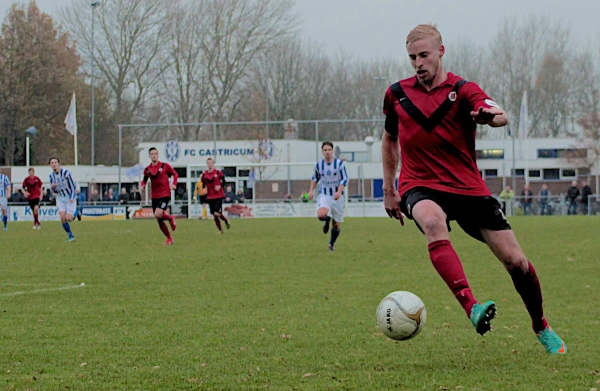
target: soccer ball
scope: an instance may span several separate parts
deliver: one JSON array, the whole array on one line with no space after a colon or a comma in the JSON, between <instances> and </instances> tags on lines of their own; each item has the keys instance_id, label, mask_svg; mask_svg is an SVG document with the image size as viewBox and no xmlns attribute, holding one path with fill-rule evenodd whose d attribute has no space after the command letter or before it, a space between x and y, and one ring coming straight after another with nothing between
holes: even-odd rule
<instances>
[{"instance_id":1,"label":"soccer ball","mask_svg":"<svg viewBox=\"0 0 600 391\"><path fill-rule=\"evenodd\" d=\"M395 340L406 340L414 337L425 327L427 314L425 306L421 299L416 295L410 292L404 291L396 291L387 295L380 303L376 313L378 325L381 331L388 337Z\"/></svg>"}]
</instances>

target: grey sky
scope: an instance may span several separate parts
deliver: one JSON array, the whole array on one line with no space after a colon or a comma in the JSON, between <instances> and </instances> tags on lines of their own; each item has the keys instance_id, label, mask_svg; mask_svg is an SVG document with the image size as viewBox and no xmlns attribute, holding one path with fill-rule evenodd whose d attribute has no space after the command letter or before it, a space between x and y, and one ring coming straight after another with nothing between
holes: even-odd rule
<instances>
[{"instance_id":1,"label":"grey sky","mask_svg":"<svg viewBox=\"0 0 600 391\"><path fill-rule=\"evenodd\" d=\"M346 52L365 59L388 56L404 56L403 41L410 29L420 23L432 22L437 23L446 43L450 43L465 40L480 44L487 44L506 18L523 18L532 15L546 16L554 21L560 21L571 29L574 38L578 45L600 49L600 24L596 21L600 13L600 0L504 0L500 2L490 2L478 0L296 0L296 11L302 21L301 28L304 36L321 44L330 53L334 53L341 48ZM37 0L38 7L43 11L55 16L60 6L70 4L73 0ZM0 17L3 19L13 0L0 0Z\"/></svg>"}]
</instances>

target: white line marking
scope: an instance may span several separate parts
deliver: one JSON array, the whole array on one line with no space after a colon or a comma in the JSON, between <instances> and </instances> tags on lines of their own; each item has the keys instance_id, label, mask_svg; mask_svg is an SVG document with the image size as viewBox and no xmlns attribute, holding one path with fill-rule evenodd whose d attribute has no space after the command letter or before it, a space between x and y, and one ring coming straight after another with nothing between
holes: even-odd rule
<instances>
[{"instance_id":1,"label":"white line marking","mask_svg":"<svg viewBox=\"0 0 600 391\"><path fill-rule=\"evenodd\" d=\"M53 291L67 290L85 287L81 285L71 285L69 286L54 288L39 289L28 291L20 291L0 294L0 297L7 297L28 294L40 293L44 292Z\"/></svg>"}]
</instances>

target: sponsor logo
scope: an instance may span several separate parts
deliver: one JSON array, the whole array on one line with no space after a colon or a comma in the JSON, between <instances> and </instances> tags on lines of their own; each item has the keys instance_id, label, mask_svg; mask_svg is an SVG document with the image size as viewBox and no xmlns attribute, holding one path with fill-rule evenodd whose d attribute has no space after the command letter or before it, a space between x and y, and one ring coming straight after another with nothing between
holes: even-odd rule
<instances>
[{"instance_id":1,"label":"sponsor logo","mask_svg":"<svg viewBox=\"0 0 600 391\"><path fill-rule=\"evenodd\" d=\"M268 160L272 158L274 154L274 142L268 139L264 139L260 141L258 145L257 152L259 155L261 157Z\"/></svg>"},{"instance_id":2,"label":"sponsor logo","mask_svg":"<svg viewBox=\"0 0 600 391\"><path fill-rule=\"evenodd\" d=\"M180 148L178 142L174 140L168 141L165 147L165 155L166 159L170 162L174 162L179 159L180 153Z\"/></svg>"},{"instance_id":3,"label":"sponsor logo","mask_svg":"<svg viewBox=\"0 0 600 391\"><path fill-rule=\"evenodd\" d=\"M448 99L453 102L456 101L457 97L457 93L455 91L451 91L448 96Z\"/></svg>"}]
</instances>

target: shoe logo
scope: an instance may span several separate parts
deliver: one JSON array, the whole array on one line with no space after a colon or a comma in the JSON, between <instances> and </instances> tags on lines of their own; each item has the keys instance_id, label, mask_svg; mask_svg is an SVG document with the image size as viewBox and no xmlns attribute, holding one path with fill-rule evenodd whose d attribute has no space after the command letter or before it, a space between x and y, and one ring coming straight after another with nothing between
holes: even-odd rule
<instances>
[{"instance_id":1,"label":"shoe logo","mask_svg":"<svg viewBox=\"0 0 600 391\"><path fill-rule=\"evenodd\" d=\"M564 342L561 343L561 347L557 352L557 353L564 354L565 352L565 346Z\"/></svg>"}]
</instances>

